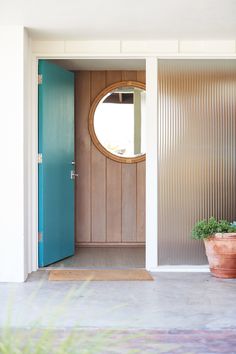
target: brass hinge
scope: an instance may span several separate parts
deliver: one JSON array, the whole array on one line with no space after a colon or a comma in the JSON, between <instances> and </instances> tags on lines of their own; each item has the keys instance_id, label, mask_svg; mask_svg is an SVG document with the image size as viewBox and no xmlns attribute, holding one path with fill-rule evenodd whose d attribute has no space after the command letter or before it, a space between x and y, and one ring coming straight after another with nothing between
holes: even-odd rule
<instances>
[{"instance_id":1,"label":"brass hinge","mask_svg":"<svg viewBox=\"0 0 236 354\"><path fill-rule=\"evenodd\" d=\"M38 83L40 86L43 82L43 76L44 75L40 74L38 76Z\"/></svg>"},{"instance_id":2,"label":"brass hinge","mask_svg":"<svg viewBox=\"0 0 236 354\"><path fill-rule=\"evenodd\" d=\"M42 232L38 232L38 242L42 242L43 234Z\"/></svg>"},{"instance_id":3,"label":"brass hinge","mask_svg":"<svg viewBox=\"0 0 236 354\"><path fill-rule=\"evenodd\" d=\"M43 161L41 160L43 160L42 155L42 153L39 153L38 156L38 164L42 164Z\"/></svg>"}]
</instances>

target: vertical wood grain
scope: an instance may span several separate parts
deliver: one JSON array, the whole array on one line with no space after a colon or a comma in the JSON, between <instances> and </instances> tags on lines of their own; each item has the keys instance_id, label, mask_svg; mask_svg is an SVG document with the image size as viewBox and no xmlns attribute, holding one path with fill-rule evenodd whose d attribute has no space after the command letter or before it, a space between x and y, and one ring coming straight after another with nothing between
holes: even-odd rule
<instances>
[{"instance_id":1,"label":"vertical wood grain","mask_svg":"<svg viewBox=\"0 0 236 354\"><path fill-rule=\"evenodd\" d=\"M128 165L126 164L122 164L122 242L138 242L137 225L137 164ZM131 80L138 81L138 71L122 71L122 80ZM143 81L143 76L141 73L140 77Z\"/></svg>"},{"instance_id":2,"label":"vertical wood grain","mask_svg":"<svg viewBox=\"0 0 236 354\"><path fill-rule=\"evenodd\" d=\"M120 71L106 71L106 85L108 86L117 82L123 81L122 80L122 72Z\"/></svg>"},{"instance_id":3,"label":"vertical wood grain","mask_svg":"<svg viewBox=\"0 0 236 354\"><path fill-rule=\"evenodd\" d=\"M92 145L91 167L92 171L91 179L92 187L92 196L91 200L92 204L91 212L92 234L92 242L106 242L106 160L102 154L98 151L94 145Z\"/></svg>"},{"instance_id":4,"label":"vertical wood grain","mask_svg":"<svg viewBox=\"0 0 236 354\"><path fill-rule=\"evenodd\" d=\"M146 162L144 161L137 164L137 242L145 242L145 221L146 201ZM146 72L144 71L138 71L137 74L137 81L139 81L145 83L146 81Z\"/></svg>"},{"instance_id":5,"label":"vertical wood grain","mask_svg":"<svg viewBox=\"0 0 236 354\"><path fill-rule=\"evenodd\" d=\"M90 137L88 129L88 117L91 104L100 91L109 85L122 80L137 80L141 82L145 82L145 72L141 71L82 71L77 73L76 78L76 126L75 130L76 138L76 162L80 176L76 183L76 242L91 243L114 243L145 242L145 162L129 165L116 162L105 157L93 144Z\"/></svg>"},{"instance_id":6,"label":"vertical wood grain","mask_svg":"<svg viewBox=\"0 0 236 354\"><path fill-rule=\"evenodd\" d=\"M107 158L107 242L122 242L121 225L122 216L121 213L122 208L121 197L121 191L122 193L121 186L121 163L118 163Z\"/></svg>"},{"instance_id":7,"label":"vertical wood grain","mask_svg":"<svg viewBox=\"0 0 236 354\"><path fill-rule=\"evenodd\" d=\"M137 81L144 83L146 82L146 72L144 71L137 71Z\"/></svg>"},{"instance_id":8,"label":"vertical wood grain","mask_svg":"<svg viewBox=\"0 0 236 354\"><path fill-rule=\"evenodd\" d=\"M144 242L145 240L145 188L146 186L145 181L146 177L145 174L146 162L144 161L137 164L137 242Z\"/></svg>"},{"instance_id":9,"label":"vertical wood grain","mask_svg":"<svg viewBox=\"0 0 236 354\"><path fill-rule=\"evenodd\" d=\"M137 169L136 164L122 164L122 242L134 242L137 240L136 215L137 206L136 183L137 183L136 179L136 175Z\"/></svg>"},{"instance_id":10,"label":"vertical wood grain","mask_svg":"<svg viewBox=\"0 0 236 354\"><path fill-rule=\"evenodd\" d=\"M122 80L132 80L137 81L137 71L122 71Z\"/></svg>"},{"instance_id":11,"label":"vertical wood grain","mask_svg":"<svg viewBox=\"0 0 236 354\"><path fill-rule=\"evenodd\" d=\"M92 143L91 156L91 182L92 186L91 211L92 235L92 242L106 242L106 158ZM105 88L106 84L106 73L103 71L95 71L91 73L91 103L101 90Z\"/></svg>"},{"instance_id":12,"label":"vertical wood grain","mask_svg":"<svg viewBox=\"0 0 236 354\"><path fill-rule=\"evenodd\" d=\"M92 102L96 97L106 86L106 71L92 71L91 74L91 105L92 103Z\"/></svg>"},{"instance_id":13,"label":"vertical wood grain","mask_svg":"<svg viewBox=\"0 0 236 354\"><path fill-rule=\"evenodd\" d=\"M90 106L90 72L84 71L76 73L75 102L75 146L76 172L79 173L79 179L75 179L75 238L76 242L90 242L91 234L91 225L90 218L91 212L90 197L91 193L90 176L90 159L91 141L87 126L87 117Z\"/></svg>"},{"instance_id":14,"label":"vertical wood grain","mask_svg":"<svg viewBox=\"0 0 236 354\"><path fill-rule=\"evenodd\" d=\"M121 172L121 163L113 161L107 158L107 242L122 242L121 219L122 221L121 209L122 211L121 198L122 189ZM106 87L114 83L122 80L122 71L106 71Z\"/></svg>"}]
</instances>

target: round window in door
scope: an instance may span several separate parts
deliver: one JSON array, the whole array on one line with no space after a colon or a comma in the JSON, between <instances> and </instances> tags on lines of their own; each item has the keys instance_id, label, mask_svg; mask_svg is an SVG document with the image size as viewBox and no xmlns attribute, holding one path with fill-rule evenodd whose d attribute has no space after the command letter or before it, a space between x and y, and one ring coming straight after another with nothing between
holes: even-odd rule
<instances>
[{"instance_id":1,"label":"round window in door","mask_svg":"<svg viewBox=\"0 0 236 354\"><path fill-rule=\"evenodd\" d=\"M91 107L89 117L89 129L92 140L96 147L105 155L115 161L126 163L134 163L145 160L146 146L146 136L145 132L146 118L146 95L145 86L143 83L131 81L122 81L108 87L99 94L94 101Z\"/></svg>"}]
</instances>

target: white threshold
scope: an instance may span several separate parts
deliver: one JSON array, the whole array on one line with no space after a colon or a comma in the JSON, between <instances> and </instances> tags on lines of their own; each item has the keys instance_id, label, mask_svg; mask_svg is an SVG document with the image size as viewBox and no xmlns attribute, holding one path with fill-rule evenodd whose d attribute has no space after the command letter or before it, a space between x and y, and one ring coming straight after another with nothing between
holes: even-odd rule
<instances>
[{"instance_id":1,"label":"white threshold","mask_svg":"<svg viewBox=\"0 0 236 354\"><path fill-rule=\"evenodd\" d=\"M157 266L159 267L149 269L149 271L154 273L157 272L184 272L189 273L193 272L200 273L206 273L210 272L209 265L165 265L161 266Z\"/></svg>"}]
</instances>

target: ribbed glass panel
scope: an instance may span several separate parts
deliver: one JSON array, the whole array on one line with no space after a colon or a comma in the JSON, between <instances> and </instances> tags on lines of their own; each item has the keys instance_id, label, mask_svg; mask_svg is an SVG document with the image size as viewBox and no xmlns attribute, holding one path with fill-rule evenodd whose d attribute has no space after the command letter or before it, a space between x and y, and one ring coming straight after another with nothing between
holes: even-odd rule
<instances>
[{"instance_id":1,"label":"ribbed glass panel","mask_svg":"<svg viewBox=\"0 0 236 354\"><path fill-rule=\"evenodd\" d=\"M163 265L194 264L207 264L202 242L195 241L190 238L192 226L197 220L214 216L218 218L226 218L230 220L236 220L236 159L236 62L232 60L161 60L159 64L159 111L160 115L159 134L159 179L158 242L159 264Z\"/></svg>"}]
</instances>

